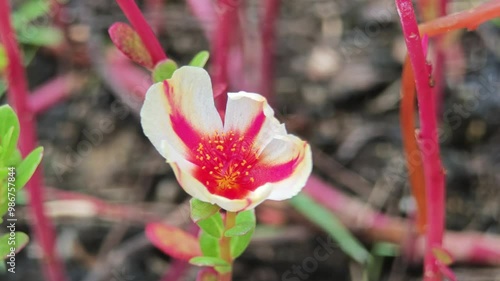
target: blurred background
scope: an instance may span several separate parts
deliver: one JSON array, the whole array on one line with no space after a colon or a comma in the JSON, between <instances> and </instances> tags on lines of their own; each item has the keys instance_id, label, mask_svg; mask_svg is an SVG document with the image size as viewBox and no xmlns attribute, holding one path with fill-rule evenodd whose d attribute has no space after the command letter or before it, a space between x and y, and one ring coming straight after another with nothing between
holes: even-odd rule
<instances>
[{"instance_id":1,"label":"blurred background","mask_svg":"<svg viewBox=\"0 0 500 281\"><path fill-rule=\"evenodd\" d=\"M12 1L14 24L23 52L30 89L52 91L65 91L64 98L54 106L42 108L36 118L39 142L45 149L43 162L47 200L45 207L57 230L57 247L70 280L103 281L195 280L198 268L185 265L154 248L143 234L145 223L161 220L195 233L189 218L188 195L178 186L172 171L142 133L137 112L142 100L136 97L151 85L149 73L130 62L113 48L107 29L116 21L128 22L115 1L66 1L57 12L39 1ZM279 118L289 131L309 141L313 148L315 175L348 200L338 206L337 216L367 250L378 256L376 280L419 280L422 270L420 260L406 258L397 243L405 240L399 231L413 228L412 219L415 209L409 186L402 145L399 110L402 65L407 52L394 3L387 0L281 0L275 23L275 36L270 97ZM446 173L446 227L450 230L500 234L500 179L499 175L500 151L500 96L498 92L500 81L500 20L483 23L474 31L457 31L446 37L444 89L439 111L442 158ZM234 280L262 281L281 280L363 280L363 267L352 261L329 235L286 202L267 202L257 208L258 228L250 248L236 261ZM212 49L208 35L217 27L215 22L200 21L186 2L178 0L136 1L156 33L169 58L184 66L199 51ZM228 73L229 90L259 91L262 40L260 29L265 1L247 0L238 2L240 29L226 35L244 50L244 57L238 57L228 50L228 68L241 70ZM19 281L42 280L39 248L32 241L18 256L16 274L0 273L0 280ZM500 269L462 262L454 268L460 280L500 280ZM356 215L363 216L362 208L392 217L399 227L375 230L352 218ZM30 216L21 193L17 210L20 229L30 234ZM486 1L448 1L448 13L466 10ZM166 277L166 270L186 266L181 277ZM0 103L7 103L4 81L0 86ZM323 259L313 258L318 247L327 253ZM0 51L0 77L5 56ZM28 3L38 3L36 8L26 8ZM347 213L358 209L358 214Z\"/></svg>"}]
</instances>

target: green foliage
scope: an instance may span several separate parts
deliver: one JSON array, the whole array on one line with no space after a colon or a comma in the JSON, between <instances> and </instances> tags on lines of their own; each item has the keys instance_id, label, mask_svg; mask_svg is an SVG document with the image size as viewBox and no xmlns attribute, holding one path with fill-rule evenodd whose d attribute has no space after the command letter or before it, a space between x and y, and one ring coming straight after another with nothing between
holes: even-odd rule
<instances>
[{"instance_id":1,"label":"green foliage","mask_svg":"<svg viewBox=\"0 0 500 281\"><path fill-rule=\"evenodd\" d=\"M43 147L35 148L25 159L22 159L19 152L16 148L20 133L20 124L17 116L10 106L4 105L0 107L0 218L2 218L9 210L15 206L18 192L27 182L31 177L40 163L43 155ZM19 251L29 240L26 234L18 232L10 232L0 237L0 256L4 257L13 251Z\"/></svg>"},{"instance_id":2,"label":"green foliage","mask_svg":"<svg viewBox=\"0 0 500 281\"><path fill-rule=\"evenodd\" d=\"M19 42L24 44L42 47L43 46L53 46L59 44L63 38L63 34L60 29L45 25L40 25L37 20L44 17L49 18L51 13L49 0L33 0L32 1L28 1L15 10L12 16L12 20L13 26L16 31Z\"/></svg>"},{"instance_id":3,"label":"green foliage","mask_svg":"<svg viewBox=\"0 0 500 281\"><path fill-rule=\"evenodd\" d=\"M366 267L366 275L370 281L376 281L380 280L384 261L386 257L393 257L399 255L399 246L395 244L384 242L379 242L374 244L371 251L371 257Z\"/></svg>"},{"instance_id":4,"label":"green foliage","mask_svg":"<svg viewBox=\"0 0 500 281\"><path fill-rule=\"evenodd\" d=\"M14 154L19 137L20 131L20 125L17 117L15 113L10 106L5 105L0 107L0 167L4 167L7 163L6 163L11 157Z\"/></svg>"},{"instance_id":5,"label":"green foliage","mask_svg":"<svg viewBox=\"0 0 500 281\"><path fill-rule=\"evenodd\" d=\"M63 35L59 29L53 27L45 26L30 26L19 33L18 37L18 41L23 44L29 45L40 46L52 46L56 45L63 40Z\"/></svg>"},{"instance_id":6,"label":"green foliage","mask_svg":"<svg viewBox=\"0 0 500 281\"><path fill-rule=\"evenodd\" d=\"M40 25L41 19L50 19L50 2L47 0L29 0L19 6L12 14L12 24L17 36L17 40L28 48L25 49L24 58L24 62L27 64L32 58L39 47L50 46L55 46L62 42L63 38L64 38L63 33L60 29L47 25ZM4 71L7 65L8 59L5 53L4 47L0 43L0 74ZM6 89L6 85L4 81L0 80L0 99L4 94Z\"/></svg>"},{"instance_id":7,"label":"green foliage","mask_svg":"<svg viewBox=\"0 0 500 281\"><path fill-rule=\"evenodd\" d=\"M238 213L236 217L235 226L230 229L226 230L224 234L227 238L228 237L242 236L255 229L256 223L255 213L253 209L252 210L248 210L243 212Z\"/></svg>"},{"instance_id":8,"label":"green foliage","mask_svg":"<svg viewBox=\"0 0 500 281\"><path fill-rule=\"evenodd\" d=\"M189 262L194 265L199 266L204 266L213 267L217 272L222 273L229 272L231 269L231 265L223 259L215 257L208 257L205 256L201 257L196 257L192 258Z\"/></svg>"},{"instance_id":9,"label":"green foliage","mask_svg":"<svg viewBox=\"0 0 500 281\"><path fill-rule=\"evenodd\" d=\"M50 13L50 4L48 1L40 0L32 0L26 2L15 11L12 16L12 22L15 27L21 27L26 24L31 22Z\"/></svg>"},{"instance_id":10,"label":"green foliage","mask_svg":"<svg viewBox=\"0 0 500 281\"><path fill-rule=\"evenodd\" d=\"M19 232L13 232L11 237L11 233L7 233L1 236L0 239L0 259L4 259L9 255L11 255L18 252L23 248L26 246L29 241L29 237L25 233Z\"/></svg>"},{"instance_id":11,"label":"green foliage","mask_svg":"<svg viewBox=\"0 0 500 281\"><path fill-rule=\"evenodd\" d=\"M152 73L154 83L159 82L160 82L171 78L173 74L178 68L178 66L176 62L170 59L167 59L157 64L154 69Z\"/></svg>"},{"instance_id":12,"label":"green foliage","mask_svg":"<svg viewBox=\"0 0 500 281\"><path fill-rule=\"evenodd\" d=\"M222 236L224 230L224 226L221 214L218 212L211 216L197 222L198 226L205 232L215 238L220 239Z\"/></svg>"},{"instance_id":13,"label":"green foliage","mask_svg":"<svg viewBox=\"0 0 500 281\"><path fill-rule=\"evenodd\" d=\"M190 62L189 65L192 66L201 67L203 68L206 64L210 56L209 52L207 51L202 51L198 53L197 53Z\"/></svg>"},{"instance_id":14,"label":"green foliage","mask_svg":"<svg viewBox=\"0 0 500 281\"><path fill-rule=\"evenodd\" d=\"M200 247L202 252L204 256L213 257L220 257L220 247L219 240L203 231L202 230L199 237Z\"/></svg>"},{"instance_id":15,"label":"green foliage","mask_svg":"<svg viewBox=\"0 0 500 281\"><path fill-rule=\"evenodd\" d=\"M309 197L303 194L299 194L290 200L291 204L306 217L314 223L323 229L337 241L341 249L355 261L361 264L366 264L370 258L370 254L362 245L342 224L331 212L318 204Z\"/></svg>"},{"instance_id":16,"label":"green foliage","mask_svg":"<svg viewBox=\"0 0 500 281\"><path fill-rule=\"evenodd\" d=\"M22 162L18 164L16 171L17 175L16 176L16 182L15 180L17 191L26 184L33 174L40 163L42 159L43 153L43 147L38 147L29 154Z\"/></svg>"},{"instance_id":17,"label":"green foliage","mask_svg":"<svg viewBox=\"0 0 500 281\"><path fill-rule=\"evenodd\" d=\"M220 210L220 207L216 205L201 201L193 197L190 201L191 217L192 221L196 223L200 220L206 219L207 218L213 215Z\"/></svg>"},{"instance_id":18,"label":"green foliage","mask_svg":"<svg viewBox=\"0 0 500 281\"><path fill-rule=\"evenodd\" d=\"M225 236L227 237L231 237L230 245L231 257L235 258L239 257L247 248L250 242L256 227L256 222L255 213L253 209L239 213L236 217L236 221L234 227L226 231Z\"/></svg>"},{"instance_id":19,"label":"green foliage","mask_svg":"<svg viewBox=\"0 0 500 281\"><path fill-rule=\"evenodd\" d=\"M254 230L252 230L241 236L236 236L231 238L231 243L230 245L231 249L230 249L232 258L236 258L239 257L246 249L250 243Z\"/></svg>"}]
</instances>

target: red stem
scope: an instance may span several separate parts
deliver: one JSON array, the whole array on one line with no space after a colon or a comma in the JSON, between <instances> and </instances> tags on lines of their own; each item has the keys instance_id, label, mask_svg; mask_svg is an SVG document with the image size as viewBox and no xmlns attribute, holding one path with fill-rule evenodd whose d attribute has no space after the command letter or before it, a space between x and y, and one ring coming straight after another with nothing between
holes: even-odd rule
<instances>
[{"instance_id":1,"label":"red stem","mask_svg":"<svg viewBox=\"0 0 500 281\"><path fill-rule=\"evenodd\" d=\"M421 131L419 137L423 163L426 187L427 205L428 222L425 259L424 264L425 269L424 280L429 281L441 280L439 269L437 265L436 260L432 252L432 248L442 246L442 240L444 229L444 217L445 197L444 174L441 164L437 131L437 122L435 106L431 88L429 84L430 75L422 47L419 31L411 0L396 0L396 3L410 59L416 82L417 94L419 106L419 115L421 127Z\"/></svg>"},{"instance_id":2,"label":"red stem","mask_svg":"<svg viewBox=\"0 0 500 281\"><path fill-rule=\"evenodd\" d=\"M10 21L10 8L8 0L0 0L0 38L4 45L8 58L9 63L7 68L8 94L9 102L12 104L18 115L21 129L21 134L19 144L19 148L23 156L28 155L36 146L37 141L34 114L29 107L28 92L28 87L23 67L21 60L20 53ZM51 223L45 215L43 207L44 196L42 188L43 184L42 173L41 167L39 167L26 186L29 195L30 209L33 220L34 234L42 250L44 263L42 267L47 280L54 281L61 281L66 280L62 264L55 252L55 233Z\"/></svg>"},{"instance_id":3,"label":"red stem","mask_svg":"<svg viewBox=\"0 0 500 281\"><path fill-rule=\"evenodd\" d=\"M422 23L419 27L421 33L432 37L453 30L464 28L471 30L475 29L481 24L485 22L485 19L491 19L500 16L500 1L492 0L482 4L474 8L452 14Z\"/></svg>"},{"instance_id":4,"label":"red stem","mask_svg":"<svg viewBox=\"0 0 500 281\"><path fill-rule=\"evenodd\" d=\"M62 101L78 86L76 81L76 77L71 74L60 76L55 78L35 89L30 96L28 101L30 110L35 114L42 113L58 103Z\"/></svg>"},{"instance_id":5,"label":"red stem","mask_svg":"<svg viewBox=\"0 0 500 281\"><path fill-rule=\"evenodd\" d=\"M153 31L143 16L140 10L136 4L134 0L116 0L118 4L140 37L151 56L155 65L159 62L163 60L168 59Z\"/></svg>"},{"instance_id":6,"label":"red stem","mask_svg":"<svg viewBox=\"0 0 500 281\"><path fill-rule=\"evenodd\" d=\"M217 24L216 32L213 36L212 47L213 60L212 67L212 78L214 87L221 87L222 84L228 87L228 59L233 36L234 34L234 28L237 24L238 18L238 1L233 4L228 3L230 0L218 0L216 4L220 7L220 12ZM227 101L227 95L223 94L216 100L217 107L220 109L224 109Z\"/></svg>"},{"instance_id":7,"label":"red stem","mask_svg":"<svg viewBox=\"0 0 500 281\"><path fill-rule=\"evenodd\" d=\"M370 208L367 204L345 194L313 175L308 181L304 190L313 199L327 208L337 215L342 222L353 231L358 233L374 241L387 241L402 245L406 242L410 234L411 229L407 220L397 217L392 217L378 212ZM496 266L500 265L500 237L474 232L457 232L447 231L444 240L444 245L451 254L456 262L460 263L462 262L492 265ZM424 251L424 242L421 237L417 242L416 253L418 258L422 257Z\"/></svg>"},{"instance_id":8,"label":"red stem","mask_svg":"<svg viewBox=\"0 0 500 281\"><path fill-rule=\"evenodd\" d=\"M264 9L264 15L262 25L262 64L261 75L262 85L261 94L266 97L272 105L272 101L271 99L273 91L274 71L274 61L276 36L275 35L275 27L276 21L279 15L280 4L280 0L263 0Z\"/></svg>"},{"instance_id":9,"label":"red stem","mask_svg":"<svg viewBox=\"0 0 500 281\"><path fill-rule=\"evenodd\" d=\"M126 205L127 204L111 203L106 201L92 196L76 192L59 190L55 188L46 187L50 198L54 200L63 200L86 201L94 208L97 214L102 218L132 222L145 224L151 222L157 222L162 220L161 216L138 207Z\"/></svg>"}]
</instances>

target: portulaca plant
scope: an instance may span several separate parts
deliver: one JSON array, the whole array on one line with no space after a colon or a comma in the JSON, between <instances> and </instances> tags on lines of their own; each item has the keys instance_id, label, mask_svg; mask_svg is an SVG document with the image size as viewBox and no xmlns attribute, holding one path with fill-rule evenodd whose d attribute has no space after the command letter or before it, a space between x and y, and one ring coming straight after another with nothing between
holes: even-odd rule
<instances>
[{"instance_id":1,"label":"portulaca plant","mask_svg":"<svg viewBox=\"0 0 500 281\"><path fill-rule=\"evenodd\" d=\"M194 264L213 267L220 275L222 280L231 280L232 261L242 253L248 245L255 226L254 208L265 200L284 200L293 197L303 188L312 170L312 158L309 144L295 136L287 133L285 127L275 118L273 109L269 105L264 97L258 94L245 92L228 93L228 102L224 113L220 115L215 106L209 74L201 67L185 66L175 71L171 78L155 84L149 88L141 112L141 122L144 132L156 149L171 166L180 185L191 197L191 217L201 227L200 244L203 255L190 260Z\"/></svg>"}]
</instances>

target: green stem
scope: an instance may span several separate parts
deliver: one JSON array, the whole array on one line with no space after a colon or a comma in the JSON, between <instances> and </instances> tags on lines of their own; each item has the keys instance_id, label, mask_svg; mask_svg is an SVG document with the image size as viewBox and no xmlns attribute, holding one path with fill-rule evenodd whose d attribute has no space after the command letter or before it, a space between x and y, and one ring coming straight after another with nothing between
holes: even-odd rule
<instances>
[{"instance_id":1,"label":"green stem","mask_svg":"<svg viewBox=\"0 0 500 281\"><path fill-rule=\"evenodd\" d=\"M232 260L231 251L231 237L227 237L223 236L220 241L220 244L221 258L228 262L231 266L232 267L233 259ZM235 212L229 212L229 210L226 214L225 223L225 231L229 230L235 226L236 217L237 213ZM221 274L219 280L222 281L231 281L232 279L232 268L228 273Z\"/></svg>"}]
</instances>

